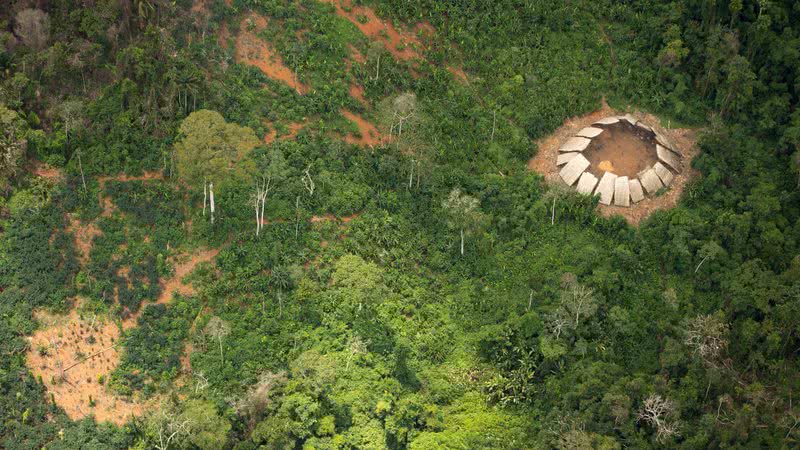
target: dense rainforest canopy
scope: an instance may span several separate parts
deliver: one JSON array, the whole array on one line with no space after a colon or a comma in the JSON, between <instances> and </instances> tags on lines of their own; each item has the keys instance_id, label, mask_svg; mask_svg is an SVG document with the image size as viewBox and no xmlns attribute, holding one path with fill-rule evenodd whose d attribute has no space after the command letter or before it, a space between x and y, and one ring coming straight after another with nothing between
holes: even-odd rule
<instances>
[{"instance_id":1,"label":"dense rainforest canopy","mask_svg":"<svg viewBox=\"0 0 800 450\"><path fill-rule=\"evenodd\" d=\"M0 0L0 448L12 449L200 448L269 449L790 448L800 446L800 3L784 0L495 0L471 1L413 0ZM645 111L660 117L664 128L690 128L698 134L699 155L687 163L696 172L674 208L662 208L637 224L598 213L598 199L561 188L526 166L542 139L568 120L607 105L619 111Z\"/></svg>"}]
</instances>

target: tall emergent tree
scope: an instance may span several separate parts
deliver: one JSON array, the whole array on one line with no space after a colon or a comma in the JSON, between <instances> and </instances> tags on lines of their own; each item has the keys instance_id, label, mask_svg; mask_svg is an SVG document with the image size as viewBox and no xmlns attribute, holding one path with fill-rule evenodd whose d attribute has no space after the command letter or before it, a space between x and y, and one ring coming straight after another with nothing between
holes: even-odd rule
<instances>
[{"instance_id":1,"label":"tall emergent tree","mask_svg":"<svg viewBox=\"0 0 800 450\"><path fill-rule=\"evenodd\" d=\"M449 228L460 231L460 254L464 255L464 249L465 235L469 235L479 231L486 221L486 217L480 210L480 204L478 199L463 193L456 187L442 203L443 209L447 216L447 223Z\"/></svg>"},{"instance_id":2,"label":"tall emergent tree","mask_svg":"<svg viewBox=\"0 0 800 450\"><path fill-rule=\"evenodd\" d=\"M208 110L199 110L191 114L184 120L179 128L180 138L174 148L178 175L189 185L196 186L202 182L204 194L203 212L205 216L206 204L210 207L211 222L214 223L215 213L214 183L220 184L244 177L253 172L253 161L245 156L258 145L259 141L252 129L229 123L217 112Z\"/></svg>"}]
</instances>

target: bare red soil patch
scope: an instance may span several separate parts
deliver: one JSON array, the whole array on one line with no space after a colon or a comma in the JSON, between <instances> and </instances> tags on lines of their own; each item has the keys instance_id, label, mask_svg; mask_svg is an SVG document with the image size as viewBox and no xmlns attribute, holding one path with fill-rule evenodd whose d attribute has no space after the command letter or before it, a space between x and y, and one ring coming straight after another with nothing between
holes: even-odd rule
<instances>
[{"instance_id":1,"label":"bare red soil patch","mask_svg":"<svg viewBox=\"0 0 800 450\"><path fill-rule=\"evenodd\" d=\"M43 163L36 163L32 169L32 173L37 176L43 178L56 182L60 181L63 177L63 173L61 169L55 168Z\"/></svg>"},{"instance_id":2,"label":"bare red soil patch","mask_svg":"<svg viewBox=\"0 0 800 450\"><path fill-rule=\"evenodd\" d=\"M366 62L366 58L353 46L349 44L349 48L351 53L351 58L356 62L360 64L364 64Z\"/></svg>"},{"instance_id":3,"label":"bare red soil patch","mask_svg":"<svg viewBox=\"0 0 800 450\"><path fill-rule=\"evenodd\" d=\"M349 134L344 137L345 142L361 146L375 146L389 141L389 138L382 136L378 130L374 125L363 118L347 110L341 110L341 112L347 119L356 124L359 130L360 136Z\"/></svg>"},{"instance_id":4,"label":"bare red soil patch","mask_svg":"<svg viewBox=\"0 0 800 450\"><path fill-rule=\"evenodd\" d=\"M361 215L360 211L359 213L355 213L349 216L337 217L331 214L327 214L320 216L312 216L310 220L311 223L316 223L326 221L339 221L343 223L348 223Z\"/></svg>"},{"instance_id":5,"label":"bare red soil patch","mask_svg":"<svg viewBox=\"0 0 800 450\"><path fill-rule=\"evenodd\" d=\"M92 247L94 237L95 237L101 234L100 229L92 222L84 224L79 220L73 216L69 214L69 224L66 231L73 233L75 245L78 251L78 258L81 265L83 267L88 263L89 257L89 253Z\"/></svg>"},{"instance_id":6,"label":"bare red soil patch","mask_svg":"<svg viewBox=\"0 0 800 450\"><path fill-rule=\"evenodd\" d=\"M639 173L653 166L657 160L655 139L652 133L647 132L624 121L613 125L604 126L604 132L592 139L591 144L583 153L591 164L588 170L597 177L602 177L603 173L608 171L620 176L626 176L632 178L638 177Z\"/></svg>"},{"instance_id":7,"label":"bare red soil patch","mask_svg":"<svg viewBox=\"0 0 800 450\"><path fill-rule=\"evenodd\" d=\"M120 362L120 351L117 347L120 336L120 328L112 321L81 317L74 308L68 316L53 316L40 312L34 314L44 327L30 337L30 346L26 354L27 364L34 375L41 378L42 382L55 401L71 419L77 420L93 414L99 422L106 421L121 425L134 416L140 415L144 408L144 404L136 401L128 401L116 396L105 387L110 375Z\"/></svg>"},{"instance_id":8,"label":"bare red soil patch","mask_svg":"<svg viewBox=\"0 0 800 450\"><path fill-rule=\"evenodd\" d=\"M356 84L351 84L349 88L349 94L363 105L368 108L369 104L364 96L364 92L365 92L364 88Z\"/></svg>"},{"instance_id":9,"label":"bare red soil patch","mask_svg":"<svg viewBox=\"0 0 800 450\"><path fill-rule=\"evenodd\" d=\"M223 22L220 27L218 33L217 40L218 44L221 48L228 49L228 41L230 38L230 32L228 28L227 23Z\"/></svg>"},{"instance_id":10,"label":"bare red soil patch","mask_svg":"<svg viewBox=\"0 0 800 450\"><path fill-rule=\"evenodd\" d=\"M455 78L464 83L468 83L468 78L465 72L460 68L459 68L452 66L446 66L446 68L449 72L455 76Z\"/></svg>"},{"instance_id":11,"label":"bare red soil patch","mask_svg":"<svg viewBox=\"0 0 800 450\"><path fill-rule=\"evenodd\" d=\"M281 135L279 139L283 140L295 138L299 132L301 130L305 127L306 123L302 122L292 122L287 125L288 133ZM277 130L274 126L270 126L270 131L264 136L263 140L267 145L275 141L277 137Z\"/></svg>"},{"instance_id":12,"label":"bare red soil patch","mask_svg":"<svg viewBox=\"0 0 800 450\"><path fill-rule=\"evenodd\" d=\"M106 387L110 375L119 364L121 355L118 347L121 334L120 326L109 320L81 317L75 307L67 316L56 316L37 311L35 315L42 327L29 338L30 345L26 355L26 361L33 374L39 377L57 404L62 407L71 419L77 420L93 414L98 422L106 421L121 425L144 411L149 403L137 399L129 400L118 397ZM163 291L155 303L167 303L175 291L187 296L194 292L192 287L183 284L182 279L200 263L211 260L219 253L216 248L193 253L187 260L176 265L174 277L163 282ZM121 322L122 330L135 327L138 313Z\"/></svg>"},{"instance_id":13,"label":"bare red soil patch","mask_svg":"<svg viewBox=\"0 0 800 450\"><path fill-rule=\"evenodd\" d=\"M236 39L236 46L235 57L237 62L254 66L258 68L266 75L271 78L282 82L293 88L300 94L308 92L309 87L298 81L296 74L283 63L281 57L264 41L256 35L267 26L267 20L253 12L241 21L239 34Z\"/></svg>"},{"instance_id":14,"label":"bare red soil patch","mask_svg":"<svg viewBox=\"0 0 800 450\"><path fill-rule=\"evenodd\" d=\"M190 254L188 260L179 263L175 265L175 272L171 278L166 281L162 280L162 291L159 297L154 303L159 304L168 303L172 298L174 291L185 296L195 293L193 286L184 284L182 280L195 269L198 264L210 261L219 253L219 249L204 249ZM145 305L143 304L136 314L131 315L122 322L123 329L133 328L136 324L136 321L141 314Z\"/></svg>"},{"instance_id":15,"label":"bare red soil patch","mask_svg":"<svg viewBox=\"0 0 800 450\"><path fill-rule=\"evenodd\" d=\"M355 25L364 35L373 40L382 42L387 50L397 59L407 61L422 57L415 48L421 47L421 43L413 33L396 29L391 22L381 20L370 7L358 6L353 6L350 0L322 0L333 5L338 15L345 18Z\"/></svg>"},{"instance_id":16,"label":"bare red soil patch","mask_svg":"<svg viewBox=\"0 0 800 450\"><path fill-rule=\"evenodd\" d=\"M677 204L688 181L700 174L690 167L690 162L700 152L697 143L697 130L681 128L663 128L658 118L650 114L636 111L632 115L672 141L682 154L683 170L677 174L669 189L662 195L647 197L642 201L628 208L609 205L598 204L599 212L602 216L621 215L631 224L637 225L656 210L672 208ZM614 115L622 115L626 113L611 108L603 101L601 108L586 115L573 117L569 119L553 133L536 141L538 152L528 163L528 168L542 174L549 183L563 184L559 176L560 167L555 166L560 145L582 129L603 118Z\"/></svg>"}]
</instances>

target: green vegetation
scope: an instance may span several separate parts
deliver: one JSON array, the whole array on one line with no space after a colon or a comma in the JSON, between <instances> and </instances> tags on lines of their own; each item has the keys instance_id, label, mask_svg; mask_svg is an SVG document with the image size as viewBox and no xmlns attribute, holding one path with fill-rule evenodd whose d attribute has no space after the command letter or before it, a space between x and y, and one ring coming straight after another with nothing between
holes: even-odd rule
<instances>
[{"instance_id":1,"label":"green vegetation","mask_svg":"<svg viewBox=\"0 0 800 450\"><path fill-rule=\"evenodd\" d=\"M359 2L418 38L419 61L398 58L327 4L313 0L115 1L11 3L0 11L0 447L12 449L137 448L393 448L792 448L800 442L800 83L800 11L791 1L493 1L453 3L425 0ZM691 165L697 172L674 209L656 211L637 227L596 213L597 200L553 187L525 166L539 140L571 117L598 109L603 97L616 108L638 108L698 131L700 152ZM115 320L136 322L122 333L120 364L99 383L128 401L147 402L143 415L127 424L96 423L92 417L70 419L26 363L26 353L52 354L50 347L31 348L27 337L41 329L33 310L67 313L78 297L83 308ZM236 38L253 12L268 22L258 33L308 91L303 93L237 60ZM200 248L220 249L213 262L200 264L187 278L194 290L157 304L179 263ZM361 148L343 140L360 132L341 111L356 113L393 140ZM43 177L31 170L45 162L62 176ZM350 85L362 86L366 105L350 95ZM467 82L447 70L464 69Z\"/></svg>"}]
</instances>

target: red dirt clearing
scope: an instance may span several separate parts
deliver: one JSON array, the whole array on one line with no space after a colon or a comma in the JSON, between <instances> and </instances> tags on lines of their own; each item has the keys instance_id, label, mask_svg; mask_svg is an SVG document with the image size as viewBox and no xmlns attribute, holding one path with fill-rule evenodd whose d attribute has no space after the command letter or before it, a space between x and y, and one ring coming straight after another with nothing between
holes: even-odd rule
<instances>
[{"instance_id":1,"label":"red dirt clearing","mask_svg":"<svg viewBox=\"0 0 800 450\"><path fill-rule=\"evenodd\" d=\"M421 43L413 33L397 29L389 22L382 21L371 8L360 6L353 6L350 0L322 0L333 5L338 15L345 18L355 25L364 35L373 40L382 42L387 50L397 59L407 61L422 57L415 48L422 47ZM360 23L359 18L366 19L366 23Z\"/></svg>"},{"instance_id":2,"label":"red dirt clearing","mask_svg":"<svg viewBox=\"0 0 800 450\"><path fill-rule=\"evenodd\" d=\"M283 140L288 139L292 139L296 137L300 130L301 130L305 127L306 123L302 122L292 122L287 125L288 133L281 135L279 139ZM269 144L274 142L277 137L277 131L274 126L270 126L270 130L263 138L264 143Z\"/></svg>"},{"instance_id":3,"label":"red dirt clearing","mask_svg":"<svg viewBox=\"0 0 800 450\"><path fill-rule=\"evenodd\" d=\"M235 57L237 62L254 66L258 68L266 75L271 78L282 82L293 88L300 94L308 93L309 87L298 81L296 74L284 65L280 56L265 42L258 37L257 33L267 27L267 20L261 16L252 13L241 21L239 34L236 39ZM254 29L250 31L252 24Z\"/></svg>"},{"instance_id":4,"label":"red dirt clearing","mask_svg":"<svg viewBox=\"0 0 800 450\"><path fill-rule=\"evenodd\" d=\"M120 353L118 348L120 333L119 327L110 321L81 317L74 308L67 316L54 316L39 312L34 315L43 327L29 338L30 346L26 354L27 364L35 376L40 377L48 392L71 419L77 420L93 414L98 422L106 421L121 425L134 416L140 415L144 408L144 404L118 398L99 382L101 376L108 382L111 372L119 365ZM90 398L95 403L90 407Z\"/></svg>"},{"instance_id":5,"label":"red dirt clearing","mask_svg":"<svg viewBox=\"0 0 800 450\"><path fill-rule=\"evenodd\" d=\"M316 223L326 221L340 221L343 223L348 223L359 216L363 213L355 213L349 216L337 217L331 214L327 214L320 216L312 216L310 220L311 223Z\"/></svg>"},{"instance_id":6,"label":"red dirt clearing","mask_svg":"<svg viewBox=\"0 0 800 450\"><path fill-rule=\"evenodd\" d=\"M351 84L349 88L349 94L363 105L368 108L370 106L368 102L364 96L364 92L365 92L364 88L356 84Z\"/></svg>"},{"instance_id":7,"label":"red dirt clearing","mask_svg":"<svg viewBox=\"0 0 800 450\"><path fill-rule=\"evenodd\" d=\"M366 58L353 46L352 45L348 45L349 48L351 52L351 58L356 62L360 64L362 64L366 62Z\"/></svg>"},{"instance_id":8,"label":"red dirt clearing","mask_svg":"<svg viewBox=\"0 0 800 450\"><path fill-rule=\"evenodd\" d=\"M46 164L42 163L37 163L31 170L34 175L56 182L60 181L63 177L63 173L60 169L52 167Z\"/></svg>"},{"instance_id":9,"label":"red dirt clearing","mask_svg":"<svg viewBox=\"0 0 800 450\"><path fill-rule=\"evenodd\" d=\"M617 124L602 127L605 131L593 139L590 145L583 153L591 164L588 170L597 177L602 177L604 172L609 171L621 176L637 177L640 172L654 165L657 159L654 135L626 122L621 122Z\"/></svg>"},{"instance_id":10,"label":"red dirt clearing","mask_svg":"<svg viewBox=\"0 0 800 450\"><path fill-rule=\"evenodd\" d=\"M374 125L363 118L349 111L343 109L341 112L347 119L356 124L359 130L360 137L352 134L349 134L344 137L345 142L361 146L374 146L389 142L389 138L382 136L378 130Z\"/></svg>"},{"instance_id":11,"label":"red dirt clearing","mask_svg":"<svg viewBox=\"0 0 800 450\"><path fill-rule=\"evenodd\" d=\"M53 316L37 310L35 316L43 326L29 338L30 345L26 355L26 362L34 375L40 377L48 392L52 394L56 402L74 421L93 414L98 422L106 421L121 425L129 421L131 417L140 415L151 403L138 400L129 401L118 397L99 382L101 375L107 381L120 362L120 327L112 321L83 317L74 309L66 316ZM188 260L176 265L174 277L162 282L163 290L156 303L165 303L171 300L174 290L186 296L194 292L192 287L184 284L181 280L199 264L213 259L220 250L208 249L193 253ZM123 329L133 328L142 309L138 313L129 317L121 323ZM90 407L90 399L95 403Z\"/></svg>"}]
</instances>

